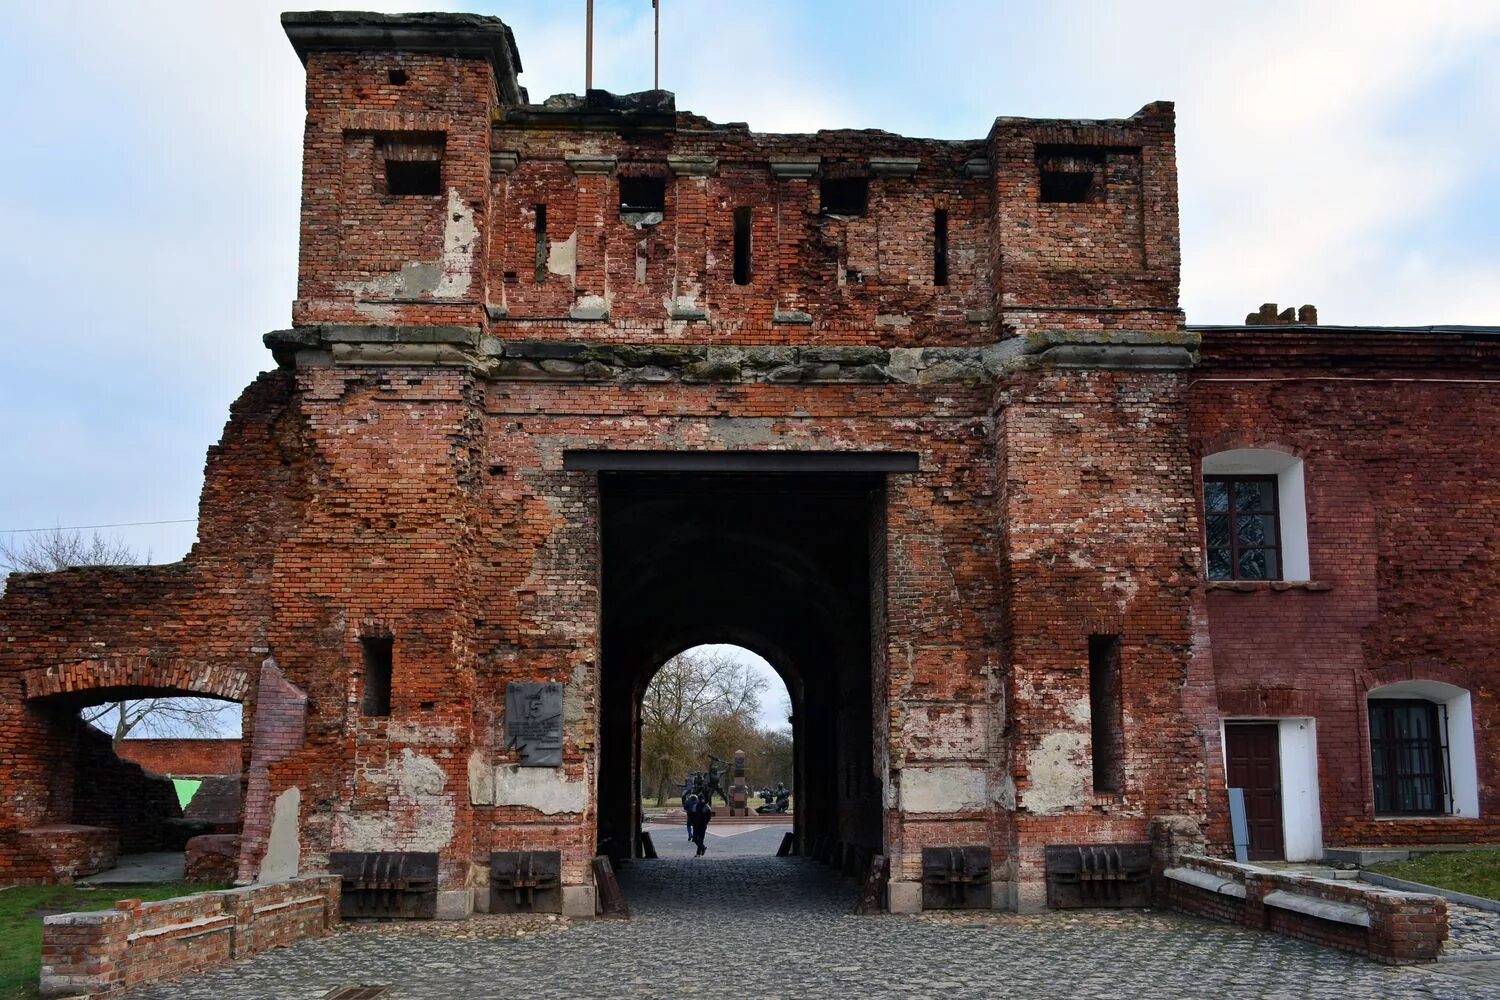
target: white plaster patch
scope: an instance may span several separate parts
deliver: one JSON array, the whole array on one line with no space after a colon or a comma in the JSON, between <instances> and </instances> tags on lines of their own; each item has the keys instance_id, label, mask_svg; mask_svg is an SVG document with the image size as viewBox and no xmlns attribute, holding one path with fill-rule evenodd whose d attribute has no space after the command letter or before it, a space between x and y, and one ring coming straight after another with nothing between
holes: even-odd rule
<instances>
[{"instance_id":1,"label":"white plaster patch","mask_svg":"<svg viewBox=\"0 0 1500 1000\"><path fill-rule=\"evenodd\" d=\"M1074 732L1051 733L1043 738L1038 748L1031 753L1029 763L1029 786L1021 797L1020 805L1035 815L1057 814L1067 808L1083 805L1092 779L1091 766L1084 758L1085 739L1082 734Z\"/></svg>"},{"instance_id":2,"label":"white plaster patch","mask_svg":"<svg viewBox=\"0 0 1500 1000\"><path fill-rule=\"evenodd\" d=\"M335 849L354 851L440 851L452 841L456 808L451 796L444 793L448 777L434 760L404 748L400 760L387 769L385 777L394 791L388 811L368 813L340 813L336 818L334 833ZM420 817L420 822L411 822L412 815Z\"/></svg>"},{"instance_id":3,"label":"white plaster patch","mask_svg":"<svg viewBox=\"0 0 1500 1000\"><path fill-rule=\"evenodd\" d=\"M475 750L470 756L468 762L468 781L470 802L474 805L494 805L494 773L483 750Z\"/></svg>"},{"instance_id":4,"label":"white plaster patch","mask_svg":"<svg viewBox=\"0 0 1500 1000\"><path fill-rule=\"evenodd\" d=\"M267 848L261 867L259 882L277 882L292 879L298 875L300 864L300 789L294 786L282 792L274 802L271 826Z\"/></svg>"},{"instance_id":5,"label":"white plaster patch","mask_svg":"<svg viewBox=\"0 0 1500 1000\"><path fill-rule=\"evenodd\" d=\"M496 768L494 782L495 804L530 807L549 815L560 813L582 813L587 806L587 787L585 781L568 781L560 768L525 768L515 765L502 765Z\"/></svg>"},{"instance_id":6,"label":"white plaster patch","mask_svg":"<svg viewBox=\"0 0 1500 1000\"><path fill-rule=\"evenodd\" d=\"M1077 698L1065 704L1064 709L1070 720L1081 726L1091 724L1091 704L1087 698Z\"/></svg>"},{"instance_id":7,"label":"white plaster patch","mask_svg":"<svg viewBox=\"0 0 1500 1000\"><path fill-rule=\"evenodd\" d=\"M1001 807L1007 810L1015 810L1017 798L1014 778L1008 773L1002 775L996 785L994 792L994 801Z\"/></svg>"},{"instance_id":8,"label":"white plaster patch","mask_svg":"<svg viewBox=\"0 0 1500 1000\"><path fill-rule=\"evenodd\" d=\"M440 767L430 758L414 753L409 747L402 750L402 757L398 775L398 787L402 796L411 797L435 796L441 794L446 783L447 777Z\"/></svg>"},{"instance_id":9,"label":"white plaster patch","mask_svg":"<svg viewBox=\"0 0 1500 1000\"><path fill-rule=\"evenodd\" d=\"M988 804L987 777L983 770L960 767L945 767L922 769L907 767L902 774L900 794L902 812L910 813L945 813L986 809Z\"/></svg>"},{"instance_id":10,"label":"white plaster patch","mask_svg":"<svg viewBox=\"0 0 1500 1000\"><path fill-rule=\"evenodd\" d=\"M434 746L456 746L462 741L455 727L447 726L427 725L414 721L407 721L391 718L388 730L388 739L393 743L406 743L429 747Z\"/></svg>"},{"instance_id":11,"label":"white plaster patch","mask_svg":"<svg viewBox=\"0 0 1500 1000\"><path fill-rule=\"evenodd\" d=\"M586 721L588 715L585 695L589 680L589 669L587 664L579 663L574 669L564 689L563 712L564 727L572 727Z\"/></svg>"},{"instance_id":12,"label":"white plaster patch","mask_svg":"<svg viewBox=\"0 0 1500 1000\"><path fill-rule=\"evenodd\" d=\"M549 242L546 264L548 272L572 279L576 279L577 241L576 229L566 240L558 242Z\"/></svg>"},{"instance_id":13,"label":"white plaster patch","mask_svg":"<svg viewBox=\"0 0 1500 1000\"><path fill-rule=\"evenodd\" d=\"M441 261L442 277L433 293L435 298L462 298L468 294L473 278L473 269L478 233L473 211L463 200L456 189L449 188L447 210L444 220L444 240Z\"/></svg>"},{"instance_id":14,"label":"white plaster patch","mask_svg":"<svg viewBox=\"0 0 1500 1000\"><path fill-rule=\"evenodd\" d=\"M903 739L914 754L926 759L948 759L983 758L988 755L988 707L981 705L959 705L939 707L915 707L905 717L902 733Z\"/></svg>"}]
</instances>

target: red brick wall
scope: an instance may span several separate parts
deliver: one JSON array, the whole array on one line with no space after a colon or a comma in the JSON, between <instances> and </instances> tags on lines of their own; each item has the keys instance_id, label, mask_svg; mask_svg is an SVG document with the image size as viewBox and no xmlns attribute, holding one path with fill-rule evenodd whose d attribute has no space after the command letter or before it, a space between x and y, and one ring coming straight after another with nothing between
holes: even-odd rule
<instances>
[{"instance_id":1,"label":"red brick wall","mask_svg":"<svg viewBox=\"0 0 1500 1000\"><path fill-rule=\"evenodd\" d=\"M118 755L154 773L179 777L238 774L242 769L242 748L240 739L127 739L120 744L117 751Z\"/></svg>"},{"instance_id":2,"label":"red brick wall","mask_svg":"<svg viewBox=\"0 0 1500 1000\"><path fill-rule=\"evenodd\" d=\"M1391 964L1435 961L1448 935L1447 903L1439 897L1385 890L1358 882L1343 883L1292 874L1270 872L1204 857L1190 857L1182 862L1188 868L1209 873L1246 887L1243 899L1170 879L1163 880L1167 905L1180 911L1276 933L1359 954ZM1361 909L1370 915L1369 927L1346 923L1267 904L1264 899L1275 890Z\"/></svg>"},{"instance_id":3,"label":"red brick wall","mask_svg":"<svg viewBox=\"0 0 1500 1000\"><path fill-rule=\"evenodd\" d=\"M148 984L169 981L189 972L326 934L338 919L340 879L328 876L222 892L211 892L148 903L123 899L113 910L48 916L43 921L41 988L44 995L112 996Z\"/></svg>"},{"instance_id":4,"label":"red brick wall","mask_svg":"<svg viewBox=\"0 0 1500 1000\"><path fill-rule=\"evenodd\" d=\"M183 816L178 797L171 781L115 755L109 736L76 719L77 733L72 822L88 826L105 827L118 833L120 852L124 854L181 849L188 833L173 822Z\"/></svg>"},{"instance_id":5,"label":"red brick wall","mask_svg":"<svg viewBox=\"0 0 1500 1000\"><path fill-rule=\"evenodd\" d=\"M1225 716L1308 716L1316 719L1324 839L1329 845L1495 840L1500 829L1493 819L1378 820L1374 815L1365 693L1371 688L1412 678L1447 682L1471 691L1479 759L1481 817L1500 812L1500 745L1485 736L1500 724L1494 697L1500 650L1491 594L1500 572L1500 475L1491 446L1500 430L1500 362L1454 335L1249 330L1208 332L1189 402L1194 460L1230 448L1268 448L1296 455L1304 462L1311 575L1324 589L1209 589L1206 600L1219 706Z\"/></svg>"}]
</instances>

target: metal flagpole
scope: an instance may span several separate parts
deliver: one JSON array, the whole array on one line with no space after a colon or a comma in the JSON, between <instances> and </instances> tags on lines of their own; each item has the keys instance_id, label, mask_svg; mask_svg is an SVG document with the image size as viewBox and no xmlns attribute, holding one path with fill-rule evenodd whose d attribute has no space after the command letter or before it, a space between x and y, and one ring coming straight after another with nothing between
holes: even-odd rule
<instances>
[{"instance_id":1,"label":"metal flagpole","mask_svg":"<svg viewBox=\"0 0 1500 1000\"><path fill-rule=\"evenodd\" d=\"M654 63L654 89L660 90L660 17L659 0L652 0L654 13L655 25L654 40L655 44Z\"/></svg>"},{"instance_id":2,"label":"metal flagpole","mask_svg":"<svg viewBox=\"0 0 1500 1000\"><path fill-rule=\"evenodd\" d=\"M585 92L592 90L593 20L594 0L587 0L586 11L586 73Z\"/></svg>"}]
</instances>

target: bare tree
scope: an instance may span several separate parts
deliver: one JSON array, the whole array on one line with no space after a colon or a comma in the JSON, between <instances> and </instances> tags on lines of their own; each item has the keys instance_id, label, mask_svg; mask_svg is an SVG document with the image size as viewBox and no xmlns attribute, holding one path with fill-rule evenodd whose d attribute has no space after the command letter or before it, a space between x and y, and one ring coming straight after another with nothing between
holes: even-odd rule
<instances>
[{"instance_id":1,"label":"bare tree","mask_svg":"<svg viewBox=\"0 0 1500 1000\"><path fill-rule=\"evenodd\" d=\"M644 698L642 708L642 766L648 778L655 785L657 805L665 805L672 788L703 754L723 749L712 735L743 728L753 728L765 682L746 665L723 651L690 650L667 661L652 680Z\"/></svg>"},{"instance_id":2,"label":"bare tree","mask_svg":"<svg viewBox=\"0 0 1500 1000\"><path fill-rule=\"evenodd\" d=\"M156 737L179 738L211 738L222 734L225 720L220 717L227 712L231 703L205 698L175 696L110 702L82 710L79 716L86 722L111 736L113 746L118 750L120 743L133 733L139 738Z\"/></svg>"},{"instance_id":3,"label":"bare tree","mask_svg":"<svg viewBox=\"0 0 1500 1000\"><path fill-rule=\"evenodd\" d=\"M133 565L141 562L127 545L117 537L106 537L95 531L89 536L59 528L0 536L0 568L10 572L40 573L81 566ZM149 552L144 562L150 563Z\"/></svg>"},{"instance_id":4,"label":"bare tree","mask_svg":"<svg viewBox=\"0 0 1500 1000\"><path fill-rule=\"evenodd\" d=\"M82 710L80 718L111 736L115 747L131 733L150 736L215 736L222 730L228 703L213 699L189 697L161 697L106 703ZM41 573L76 567L132 565L140 563L133 550L119 538L55 528L44 531L26 533L8 538L0 535L0 568L10 572Z\"/></svg>"}]
</instances>

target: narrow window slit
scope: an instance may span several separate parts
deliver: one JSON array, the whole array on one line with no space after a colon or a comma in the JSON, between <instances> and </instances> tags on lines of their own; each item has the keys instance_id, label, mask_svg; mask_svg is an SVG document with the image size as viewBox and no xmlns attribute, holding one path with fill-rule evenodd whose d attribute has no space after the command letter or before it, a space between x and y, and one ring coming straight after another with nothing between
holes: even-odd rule
<instances>
[{"instance_id":1,"label":"narrow window slit","mask_svg":"<svg viewBox=\"0 0 1500 1000\"><path fill-rule=\"evenodd\" d=\"M946 286L948 282L948 213L946 209L936 209L934 215L934 286Z\"/></svg>"},{"instance_id":2,"label":"narrow window slit","mask_svg":"<svg viewBox=\"0 0 1500 1000\"><path fill-rule=\"evenodd\" d=\"M734 284L745 285L751 283L751 232L752 210L748 207L737 207L733 213L734 235L733 262L734 270Z\"/></svg>"},{"instance_id":3,"label":"narrow window slit","mask_svg":"<svg viewBox=\"0 0 1500 1000\"><path fill-rule=\"evenodd\" d=\"M399 69L393 69L388 72L388 80L391 85L396 86L404 86L408 81L408 75L406 70L397 68Z\"/></svg>"},{"instance_id":4,"label":"narrow window slit","mask_svg":"<svg viewBox=\"0 0 1500 1000\"><path fill-rule=\"evenodd\" d=\"M361 639L364 678L361 712L366 717L386 717L390 716L393 666L393 638L389 636L368 636Z\"/></svg>"},{"instance_id":5,"label":"narrow window slit","mask_svg":"<svg viewBox=\"0 0 1500 1000\"><path fill-rule=\"evenodd\" d=\"M548 259L547 232L547 205L538 203L534 208L535 254L535 270L534 275L536 283L542 283L546 279Z\"/></svg>"},{"instance_id":6,"label":"narrow window slit","mask_svg":"<svg viewBox=\"0 0 1500 1000\"><path fill-rule=\"evenodd\" d=\"M1119 635L1090 635L1089 640L1089 701L1093 759L1093 785L1096 794L1120 794L1123 790L1124 778L1123 713L1121 700L1120 639Z\"/></svg>"}]
</instances>

